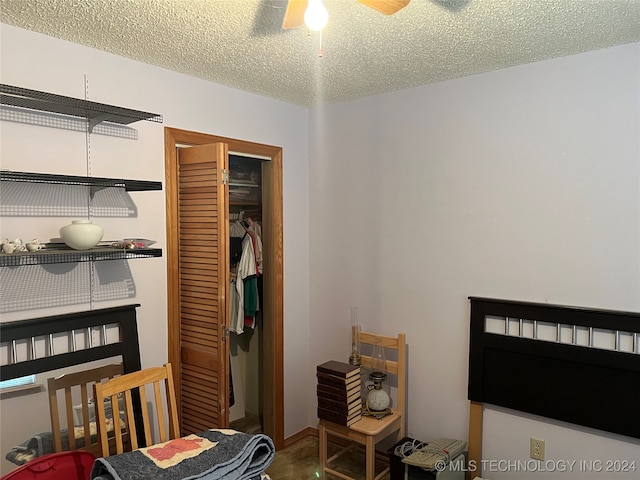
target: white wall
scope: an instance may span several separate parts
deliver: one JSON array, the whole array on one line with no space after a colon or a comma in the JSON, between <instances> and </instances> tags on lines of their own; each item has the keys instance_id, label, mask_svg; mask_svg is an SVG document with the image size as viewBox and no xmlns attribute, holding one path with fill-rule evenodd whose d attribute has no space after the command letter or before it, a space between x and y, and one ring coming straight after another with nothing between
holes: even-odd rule
<instances>
[{"instance_id":1,"label":"white wall","mask_svg":"<svg viewBox=\"0 0 640 480\"><path fill-rule=\"evenodd\" d=\"M306 109L150 66L3 24L0 33L0 79L2 83L82 98L85 94L85 74L88 80L88 100L163 114L164 124L141 122L132 125L139 133L138 141L91 135L91 175L164 181L164 126L202 132L283 147L285 290L284 326L286 341L285 350L285 437L308 427L305 397L297 387L306 380L309 361L307 348L308 330L308 113ZM81 133L2 121L1 126L0 164L3 169L86 175L85 135ZM167 360L166 258L129 260L129 264L138 294L130 301L113 303L140 303L138 318L143 367L160 364ZM132 197L139 210L138 219L95 218L105 229L105 239L115 239L133 236L158 240L158 246L165 247L164 191L132 193ZM70 222L65 218L8 218L1 219L0 236L47 239L58 236L59 227ZM26 396L15 404L2 400L2 451L22 440L24 435L15 433L20 426L12 422L17 413L25 415ZM73 306L3 314L3 322L85 309L88 305ZM96 308L113 306L101 303Z\"/></svg>"},{"instance_id":2,"label":"white wall","mask_svg":"<svg viewBox=\"0 0 640 480\"><path fill-rule=\"evenodd\" d=\"M310 313L312 366L329 358L347 359L350 306L358 306L362 327L390 335L402 330L407 334L409 353L408 433L415 438L467 437L468 419L467 383L469 295L640 312L640 43L507 69L334 105L313 111L310 127ZM530 435L547 440L547 459L635 458L640 469L640 441L593 432L575 437L573 427L529 419L523 427L518 415L492 410L485 421L485 459L528 459ZM523 472L490 472L488 478L523 478ZM560 478L583 478L579 473ZM313 423L315 415L311 407L308 414ZM638 478L632 475L606 478Z\"/></svg>"}]
</instances>

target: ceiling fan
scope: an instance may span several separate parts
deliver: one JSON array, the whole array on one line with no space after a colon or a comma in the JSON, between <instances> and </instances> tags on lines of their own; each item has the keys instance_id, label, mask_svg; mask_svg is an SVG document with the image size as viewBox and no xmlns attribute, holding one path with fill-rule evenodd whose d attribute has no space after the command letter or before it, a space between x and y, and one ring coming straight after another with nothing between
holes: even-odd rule
<instances>
[{"instance_id":1,"label":"ceiling fan","mask_svg":"<svg viewBox=\"0 0 640 480\"><path fill-rule=\"evenodd\" d=\"M287 6L282 24L282 29L289 29L299 27L305 23L305 14L310 0L288 0ZM381 13L387 15L392 15L406 6L410 0L357 0L361 3L376 10Z\"/></svg>"}]
</instances>

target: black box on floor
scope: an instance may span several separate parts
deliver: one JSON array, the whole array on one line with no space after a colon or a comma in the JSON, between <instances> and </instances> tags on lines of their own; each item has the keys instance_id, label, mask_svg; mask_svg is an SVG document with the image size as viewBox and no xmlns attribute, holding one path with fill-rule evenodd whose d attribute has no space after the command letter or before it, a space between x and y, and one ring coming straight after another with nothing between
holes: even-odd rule
<instances>
[{"instance_id":1,"label":"black box on floor","mask_svg":"<svg viewBox=\"0 0 640 480\"><path fill-rule=\"evenodd\" d=\"M407 474L407 479L412 480L436 480L436 472L427 471L419 467L406 464L401 461L403 457L395 453L396 448L408 442L410 443L419 442L406 436L386 451L389 456L390 474L389 480L405 480L405 471Z\"/></svg>"}]
</instances>

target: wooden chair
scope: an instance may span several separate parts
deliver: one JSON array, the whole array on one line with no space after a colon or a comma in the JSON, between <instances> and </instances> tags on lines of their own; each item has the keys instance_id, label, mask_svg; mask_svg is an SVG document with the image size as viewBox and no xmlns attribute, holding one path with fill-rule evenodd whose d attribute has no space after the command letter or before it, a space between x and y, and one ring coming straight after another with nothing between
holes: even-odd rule
<instances>
[{"instance_id":1,"label":"wooden chair","mask_svg":"<svg viewBox=\"0 0 640 480\"><path fill-rule=\"evenodd\" d=\"M60 452L64 451L61 429L63 422L60 416L58 396L60 391L64 391L64 399L68 440L68 450L82 449L98 456L100 449L96 431L95 410L89 399L89 394L92 390L94 384L122 374L122 364L112 364L83 371L66 374L53 378L47 378L47 384L51 421L51 429L54 442L54 452ZM81 405L82 417L82 425L76 425L74 414L74 403ZM80 437L84 442L82 446L78 446ZM78 392L81 397L78 401Z\"/></svg>"},{"instance_id":2,"label":"wooden chair","mask_svg":"<svg viewBox=\"0 0 640 480\"><path fill-rule=\"evenodd\" d=\"M406 370L406 345L405 334L401 333L396 337L389 337L363 332L358 332L354 329L361 345L372 345L380 344L384 346L386 350L395 350L397 354L397 361L386 360L384 372L397 377L397 402L392 407L392 414L387 416L380 420L370 417L365 417L348 427L321 419L319 423L319 454L323 478L327 472L344 479L356 480L330 467L329 464L342 455L353 448L353 442L365 446L366 468L366 480L377 480L389 472L390 468L386 468L376 476L375 471L376 444L394 433L397 434L396 442L405 436ZM328 436L336 436L349 444L341 449L332 457L327 458ZM371 356L361 354L362 367L371 367Z\"/></svg>"},{"instance_id":3,"label":"wooden chair","mask_svg":"<svg viewBox=\"0 0 640 480\"><path fill-rule=\"evenodd\" d=\"M107 425L112 420L117 454L124 453L126 445L125 434L129 435L130 450L137 450L140 446L142 433L147 446L152 444L151 425L150 420L154 419L150 413L146 392L147 386L152 387L155 407L155 418L159 429L160 443L180 437L175 393L171 365L168 363L161 367L154 367L124 375L94 386L99 437L103 457L110 454L107 436ZM111 403L113 412L112 419L107 417L104 399L109 399ZM123 397L124 419L124 426L119 410L119 397ZM168 427L165 419L165 413L168 418ZM163 401L162 389L166 395ZM140 423L136 422L136 417L140 418Z\"/></svg>"}]
</instances>

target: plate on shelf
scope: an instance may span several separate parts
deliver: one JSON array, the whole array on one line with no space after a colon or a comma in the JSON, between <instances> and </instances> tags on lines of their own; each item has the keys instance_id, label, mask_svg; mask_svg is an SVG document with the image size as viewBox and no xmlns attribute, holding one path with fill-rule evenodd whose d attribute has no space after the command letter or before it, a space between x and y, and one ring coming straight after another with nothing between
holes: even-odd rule
<instances>
[{"instance_id":1,"label":"plate on shelf","mask_svg":"<svg viewBox=\"0 0 640 480\"><path fill-rule=\"evenodd\" d=\"M126 248L130 249L141 248L147 248L153 245L158 242L153 240L137 238L126 238L119 241L111 242L107 244L115 248Z\"/></svg>"},{"instance_id":2,"label":"plate on shelf","mask_svg":"<svg viewBox=\"0 0 640 480\"><path fill-rule=\"evenodd\" d=\"M133 242L137 248L146 248L157 243L156 241L147 239L133 238L126 238L122 241L129 242Z\"/></svg>"}]
</instances>

